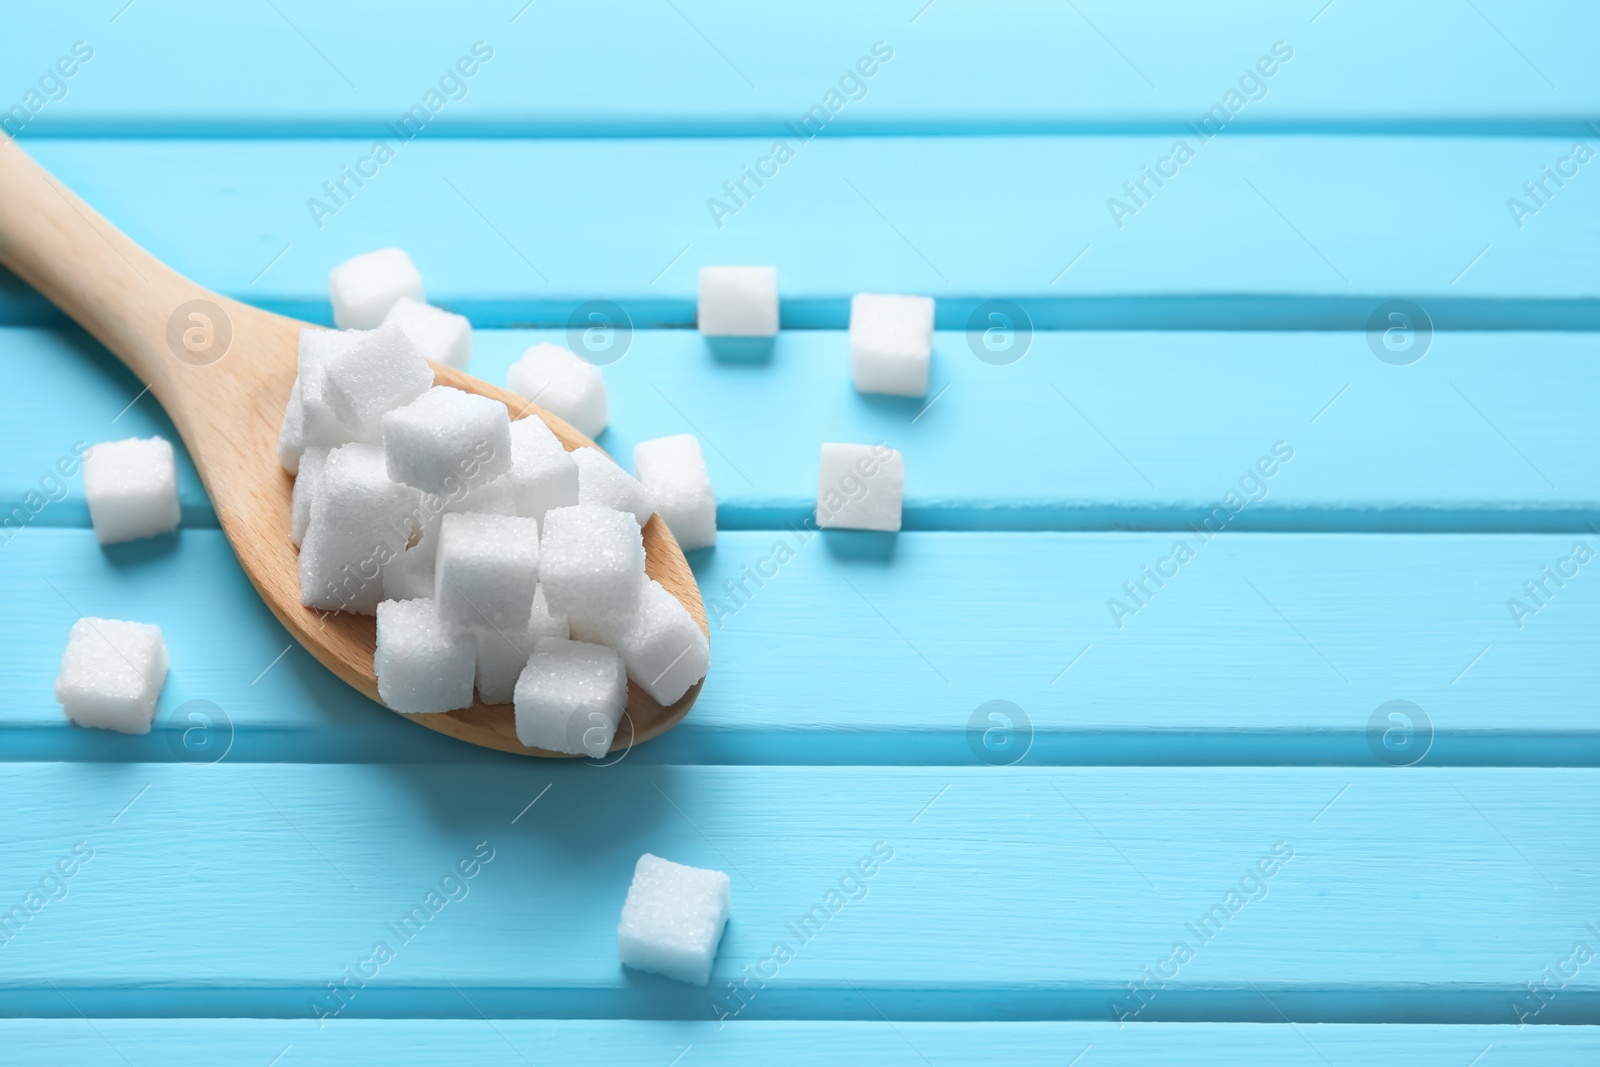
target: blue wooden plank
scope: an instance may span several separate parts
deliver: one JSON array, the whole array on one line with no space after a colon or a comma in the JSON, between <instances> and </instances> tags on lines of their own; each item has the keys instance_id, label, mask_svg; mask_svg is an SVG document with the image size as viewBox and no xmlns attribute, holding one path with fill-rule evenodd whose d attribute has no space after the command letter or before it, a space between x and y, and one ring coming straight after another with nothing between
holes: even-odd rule
<instances>
[{"instance_id":1,"label":"blue wooden plank","mask_svg":"<svg viewBox=\"0 0 1600 1067\"><path fill-rule=\"evenodd\" d=\"M1193 764L1256 763L1600 764L1600 734L1594 714L1600 667L1588 652L1600 636L1600 588L1582 570L1559 586L1544 571L1572 558L1572 536L1217 535L1160 588L1141 569L1170 554L1172 534L902 534L896 539L749 532L730 534L693 562L712 623L713 671L689 719L634 757L649 762L977 765L988 762ZM229 759L303 761L489 758L395 717L344 687L291 641L254 595L219 532L184 530L174 539L104 552L86 530L29 529L3 549L0 595L28 625L13 628L14 667L0 676L0 759L209 760L227 743ZM50 694L68 629L80 613L161 624L173 661L153 735L139 739L67 727ZM989 701L1011 701L1016 734L985 748ZM183 744L193 711L231 723ZM1390 701L1410 701L1409 721L1390 719ZM1416 726L1415 738L1388 733L1396 723ZM1137 604L1122 583L1145 583Z\"/></svg>"},{"instance_id":2,"label":"blue wooden plank","mask_svg":"<svg viewBox=\"0 0 1600 1067\"><path fill-rule=\"evenodd\" d=\"M1582 136L1600 105L1600 84L1585 49L1597 30L1594 8L1580 2L1477 1L1475 13L1445 0L1389 5L1370 0L1284 5L1257 0L1201 10L1175 0L1129 6L1090 0L1066 6L1032 0L969 5L908 0L887 6L829 0L797 7L689 0L667 5L636 0L602 12L585 5L460 3L443 10L418 5L322 4L293 0L236 9L183 0L131 11L39 4L18 13L0 50L18 97L79 39L94 53L23 128L26 136L306 135L379 136L430 89L441 90L426 136L778 135L817 102L831 106L826 132L956 132L1176 128L1221 102L1232 107L1234 128L1543 129ZM893 57L868 78L840 86L840 78L877 43ZM472 75L440 86L441 75L482 41ZM1272 76L1239 82L1263 57Z\"/></svg>"},{"instance_id":3,"label":"blue wooden plank","mask_svg":"<svg viewBox=\"0 0 1600 1067\"><path fill-rule=\"evenodd\" d=\"M829 331L784 331L763 361L722 360L696 332L635 332L622 359L603 368L611 398L611 426L599 441L627 467L637 441L685 431L701 436L719 503L721 529L783 529L805 524L814 512L820 441L886 441L906 456L906 530L1183 529L1207 521L1230 491L1250 502L1225 522L1228 530L1559 531L1587 535L1600 520L1600 474L1587 459L1598 440L1592 413L1600 403L1600 363L1594 338L1581 334L1438 334L1421 362L1400 368L1377 359L1360 334L1258 334L1036 333L1019 363L996 367L977 358L966 333L937 334L930 397L920 400L861 395L850 386L846 334ZM152 398L108 354L76 332L0 328L0 363L26 403L12 407L8 447L0 455L0 541L23 526L86 526L80 482L51 475L78 443L172 431ZM564 331L478 331L472 370L489 382L504 384L507 366L532 342L569 340ZM186 457L180 461L180 491L188 527L215 527L215 517ZM1265 456L1272 478L1250 472Z\"/></svg>"},{"instance_id":4,"label":"blue wooden plank","mask_svg":"<svg viewBox=\"0 0 1600 1067\"><path fill-rule=\"evenodd\" d=\"M179 1019L35 1020L0 1020L0 1038L19 1060L38 1067L81 1067L119 1056L131 1063L205 1062L259 1065L277 1056L300 1067L342 1067L353 1062L379 1062L404 1067L466 1061L486 1067L524 1067L528 1062L579 1067L598 1063L669 1064L676 1055L695 1064L869 1062L887 1067L980 1063L1025 1067L1060 1067L1074 1055L1104 1067L1144 1067L1155 1062L1224 1067L1252 1064L1292 1067L1362 1064L1372 1067L1459 1067L1487 1050L1525 1067L1565 1067L1600 1055L1600 1036L1590 1027L1377 1025L1142 1024L1119 1027L1100 1023L738 1022L719 1025L711 1021L337 1020L321 1028L299 1021Z\"/></svg>"},{"instance_id":5,"label":"blue wooden plank","mask_svg":"<svg viewBox=\"0 0 1600 1067\"><path fill-rule=\"evenodd\" d=\"M1380 304L1399 298L1420 304L1438 328L1594 329L1600 322L1600 284L1587 220L1595 218L1600 182L1549 183L1534 215L1507 206L1549 166L1579 167L1571 138L1215 137L1159 188L1146 181L1143 197L1122 189L1173 151L1171 136L1102 137L822 139L804 147L760 189L747 182L736 213L723 186L772 150L770 140L432 141L405 148L359 189L349 183L335 215L322 185L372 149L366 141L39 141L32 153L104 215L175 268L230 296L326 322L326 271L351 254L392 243L411 249L436 301L468 314L478 326L565 324L586 300L612 299L641 327L690 325L698 266L759 261L778 266L786 325L842 328L852 292L919 292L940 298L939 326L961 330L986 299L1014 299L1040 328L1365 328ZM42 321L41 305L10 281L0 302L0 322Z\"/></svg>"},{"instance_id":6,"label":"blue wooden plank","mask_svg":"<svg viewBox=\"0 0 1600 1067\"><path fill-rule=\"evenodd\" d=\"M748 768L527 763L513 766L235 765L47 764L0 765L7 863L1 900L23 903L40 884L56 898L15 915L0 962L0 1008L7 1016L144 1016L682 1018L808 1018L935 1021L1037 1019L1518 1023L1600 1022L1600 979L1571 961L1580 943L1594 952L1600 853L1575 846L1571 830L1600 816L1600 776L1590 769ZM634 861L644 850L731 873L734 909L708 990L622 971L615 958L616 919ZM428 910L407 929L390 928L415 905ZM759 968L768 985L729 992ZM1542 998L1529 984L1555 981Z\"/></svg>"}]
</instances>

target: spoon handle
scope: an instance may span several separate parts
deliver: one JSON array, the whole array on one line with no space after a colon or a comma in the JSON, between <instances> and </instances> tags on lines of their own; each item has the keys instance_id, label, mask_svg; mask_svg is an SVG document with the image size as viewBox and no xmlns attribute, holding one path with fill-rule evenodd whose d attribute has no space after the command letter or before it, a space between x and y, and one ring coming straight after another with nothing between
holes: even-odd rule
<instances>
[{"instance_id":1,"label":"spoon handle","mask_svg":"<svg viewBox=\"0 0 1600 1067\"><path fill-rule=\"evenodd\" d=\"M116 354L171 409L174 379L183 366L167 341L169 322L186 301L204 298L221 300L158 261L65 187L9 138L0 134L0 263L26 281Z\"/></svg>"}]
</instances>

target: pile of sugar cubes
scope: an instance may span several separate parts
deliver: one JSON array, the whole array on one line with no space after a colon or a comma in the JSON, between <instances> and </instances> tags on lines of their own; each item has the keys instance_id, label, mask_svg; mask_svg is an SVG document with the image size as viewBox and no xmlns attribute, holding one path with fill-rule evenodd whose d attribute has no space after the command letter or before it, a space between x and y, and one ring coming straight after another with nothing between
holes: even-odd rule
<instances>
[{"instance_id":1,"label":"pile of sugar cubes","mask_svg":"<svg viewBox=\"0 0 1600 1067\"><path fill-rule=\"evenodd\" d=\"M289 534L298 547L301 602L319 610L376 615L375 666L380 696L389 708L407 714L443 713L483 702L514 704L517 737L526 746L577 755L604 755L624 714L629 679L662 706L676 703L709 669L709 642L685 607L646 573L642 527L657 511L686 548L715 540L715 504L699 443L687 435L644 442L635 451L638 480L592 447L569 452L536 416L513 421L502 402L437 384L427 360L466 362L470 337L465 321L422 303L422 280L404 251L389 249L356 257L332 271L329 288L340 330L302 330L298 371L280 430L279 459L295 476ZM565 349L540 344L512 369L517 388L592 434L604 428L608 414L598 370Z\"/></svg>"}]
</instances>

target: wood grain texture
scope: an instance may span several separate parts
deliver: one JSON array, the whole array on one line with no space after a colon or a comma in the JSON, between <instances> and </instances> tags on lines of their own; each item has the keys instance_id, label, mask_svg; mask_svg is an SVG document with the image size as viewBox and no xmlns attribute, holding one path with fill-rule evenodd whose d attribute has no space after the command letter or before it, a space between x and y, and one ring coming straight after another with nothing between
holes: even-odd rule
<instances>
[{"instance_id":1,"label":"wood grain texture","mask_svg":"<svg viewBox=\"0 0 1600 1067\"><path fill-rule=\"evenodd\" d=\"M709 1018L730 982L759 965L768 980L736 1018L1071 1019L1282 1021L1513 1022L1530 984L1558 965L1569 974L1535 1022L1600 1021L1600 978L1567 962L1578 941L1594 946L1600 855L1572 844L1571 828L1600 816L1600 774L1566 769L1225 769L685 768L522 761L496 767L32 764L0 766L0 799L9 813L7 899L19 899L79 841L92 850L62 898L21 923L0 956L0 1005L6 1014L76 1018L61 994L92 1016L242 1015L313 1018L347 965L366 973L337 1016L479 1016L451 984L491 1017ZM730 872L734 907L708 990L620 969L614 933L630 870L642 851ZM455 871L440 897L405 938L389 929ZM1164 972L1140 1003L1124 984L1144 982L1146 966ZM1193 956L1175 968L1168 962L1181 941ZM393 959L363 965L384 941ZM775 942L793 954L773 970Z\"/></svg>"},{"instance_id":2,"label":"wood grain texture","mask_svg":"<svg viewBox=\"0 0 1600 1067\"><path fill-rule=\"evenodd\" d=\"M929 396L922 400L861 395L850 386L846 333L786 330L760 361L724 359L694 330L635 331L623 358L603 368L611 396L612 423L599 440L627 468L636 442L668 434L692 432L703 439L723 530L802 526L814 510L820 441L888 442L907 457L905 529L1180 529L1203 520L1278 441L1295 454L1228 523L1229 530L1493 531L1586 533L1600 521L1600 474L1587 458L1600 441L1592 413L1600 403L1600 344L1591 333L1438 333L1421 362L1400 368L1376 359L1362 334L1037 332L1018 363L998 367L978 360L963 332L937 333ZM32 401L13 415L17 440L0 455L0 500L18 505L74 444L130 434L173 433L148 397L128 408L142 386L107 354L73 331L0 328L0 365ZM567 343L566 331L479 330L474 337L473 373L494 384L533 342ZM68 479L65 496L18 525L87 525L78 482ZM179 458L185 526L216 525L198 481Z\"/></svg>"},{"instance_id":3,"label":"wood grain texture","mask_svg":"<svg viewBox=\"0 0 1600 1067\"><path fill-rule=\"evenodd\" d=\"M381 19L362 9L292 0L224 13L198 0L177 0L110 19L43 4L20 11L0 49L0 64L22 75L47 65L75 39L86 38L97 51L71 83L70 96L34 117L25 136L303 136L309 133L380 136L478 39L495 52L427 127L427 136L648 136L716 133L776 134L823 96L877 39L893 47L894 55L827 127L829 133L914 131L935 133L1179 126L1212 106L1276 40L1293 47L1295 56L1235 120L1240 128L1274 130L1316 126L1484 131L1542 127L1587 137L1583 122L1600 110L1600 84L1582 44L1597 32L1594 8L1581 2L1474 0L1483 17L1446 0L1421 0L1398 7L1372 0L1287 5L1258 0L1202 9L1174 0L1128 7L1104 0L1078 0L1073 6L1026 0L924 7L925 0L867 6L836 0L758 10L727 0L678 0L672 5L630 0L605 13L581 4L462 3L429 14L425 34L406 18ZM587 42L605 40L604 78L583 49L550 47L550 42ZM250 40L248 55L231 45Z\"/></svg>"},{"instance_id":4,"label":"wood grain texture","mask_svg":"<svg viewBox=\"0 0 1600 1067\"><path fill-rule=\"evenodd\" d=\"M770 140L417 141L407 145L320 227L308 204L326 182L372 150L363 141L36 141L37 158L159 258L217 292L299 318L328 323L326 271L352 254L397 243L412 252L434 300L485 326L564 325L586 300L612 299L641 327L692 325L698 266L752 261L777 265L785 326L843 328L851 293L876 290L936 296L940 328L963 329L983 300L1006 297L1022 305L1037 328L1364 329L1380 304L1400 297L1420 304L1438 328L1593 329L1600 325L1600 282L1584 226L1600 204L1600 182L1571 181L1519 227L1506 202L1574 150L1571 138L1343 136L1227 136L1210 141L1131 217L1114 218L1107 201L1173 148L1171 136L821 138L808 143L732 217L714 218L706 202L772 149ZM41 320L38 306L13 294L0 305L0 321Z\"/></svg>"},{"instance_id":5,"label":"wood grain texture","mask_svg":"<svg viewBox=\"0 0 1600 1067\"><path fill-rule=\"evenodd\" d=\"M245 573L292 637L349 685L374 701L379 699L374 667L375 623L370 617L309 609L302 604L296 553L288 537L292 480L279 464L276 441L298 360L298 337L305 324L230 300L178 276L119 232L8 141L0 141L0 258L116 354L161 403L181 436ZM461 711L410 717L427 727L471 743L525 755L558 756L518 742L511 706L476 703ZM707 623L692 574L666 524L653 516L643 529L647 573L683 603L704 631ZM698 684L670 707L661 706L630 679L626 718L631 726L612 741L617 750L650 739L675 725L695 702ZM504 404L514 417L541 417L569 450L594 443L561 420L507 391L450 368L434 365L435 382L484 395ZM194 318L212 331L210 343L197 352L173 340Z\"/></svg>"},{"instance_id":6,"label":"wood grain texture","mask_svg":"<svg viewBox=\"0 0 1600 1067\"><path fill-rule=\"evenodd\" d=\"M1486 1049L1523 1067L1569 1067L1600 1054L1600 1038L1590 1028L1550 1026L1163 1024L1042 1023L732 1022L687 1021L335 1020L318 1029L313 1022L233 1019L114 1019L64 1020L0 1020L0 1039L20 1060L39 1067L82 1067L123 1056L134 1064L191 1061L200 1054L217 1063L268 1064L276 1054L305 1067L338 1067L376 1060L399 1067L428 1067L446 1060L492 1067L524 1067L528 1062L579 1067L600 1063L666 1064L679 1054L695 1063L719 1065L814 1063L820 1059L898 1067L982 1063L1019 1067L1061 1067L1076 1053L1108 1067L1145 1067L1153 1063L1181 1063L1205 1067L1355 1067L1461 1067Z\"/></svg>"},{"instance_id":7,"label":"wood grain texture","mask_svg":"<svg viewBox=\"0 0 1600 1067\"><path fill-rule=\"evenodd\" d=\"M1020 708L1017 744L1039 763L1377 763L1386 702L1407 699L1426 715L1427 763L1600 764L1600 733L1594 714L1600 669L1590 651L1600 637L1600 586L1586 568L1559 590L1542 571L1571 556L1574 537L1557 535L1218 535L1118 628L1107 604L1170 550L1173 534L900 534L897 539L745 532L723 534L715 551L694 553L719 660L689 720L630 758L673 763L978 764L986 701L1008 700ZM12 666L0 675L0 753L11 759L197 760L214 754L183 747L190 701L206 701L230 723L231 758L255 761L460 759L339 683L299 648L251 593L220 533L186 530L167 542L103 552L88 531L28 530L0 551L0 597L32 622L11 632ZM68 727L50 693L70 625L80 613L161 624L174 662L150 738L133 738ZM1546 581L1553 594L1534 614L1514 618L1506 603L1529 581ZM775 570L759 587L748 575Z\"/></svg>"}]
</instances>

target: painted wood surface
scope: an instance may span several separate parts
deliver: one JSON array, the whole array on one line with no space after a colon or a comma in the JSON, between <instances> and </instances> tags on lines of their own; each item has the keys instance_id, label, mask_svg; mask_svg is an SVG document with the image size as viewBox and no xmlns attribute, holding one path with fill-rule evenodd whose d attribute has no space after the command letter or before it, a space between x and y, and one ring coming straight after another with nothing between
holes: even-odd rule
<instances>
[{"instance_id":1,"label":"painted wood surface","mask_svg":"<svg viewBox=\"0 0 1600 1067\"><path fill-rule=\"evenodd\" d=\"M1572 557L1570 536L1219 535L1130 615L1107 604L1135 605L1120 586L1171 553L1173 534L903 534L890 542L829 534L725 533L714 552L692 554L710 617L714 669L689 719L630 758L663 763L891 764L1100 763L1579 764L1600 764L1595 647L1600 587L1585 569L1559 589L1542 571ZM473 758L346 688L295 645L255 597L220 532L184 530L172 538L102 551L87 530L29 529L1 550L0 596L36 623L12 631L14 660L0 678L1 744L13 760L180 760L312 761ZM152 736L131 738L68 726L50 694L68 629L79 614L147 620L162 626L174 662ZM1416 705L1410 725L1381 709L1396 699ZM982 709L994 700L1011 702L1009 726ZM1536 606L1522 585L1541 580L1552 594ZM1397 721L1417 737L1389 735ZM759 587L747 575L772 571Z\"/></svg>"},{"instance_id":2,"label":"painted wood surface","mask_svg":"<svg viewBox=\"0 0 1600 1067\"><path fill-rule=\"evenodd\" d=\"M38 160L155 255L215 291L303 318L327 322L326 271L353 253L396 243L411 250L435 300L485 325L564 325L585 301L617 302L637 327L691 325L698 266L757 261L777 265L786 326L843 328L850 294L861 291L915 292L938 297L940 327L960 329L986 299L1014 299L1037 327L1365 329L1376 308L1393 298L1417 302L1438 328L1594 329L1600 322L1600 276L1591 253L1600 182L1587 180L1572 137L1228 136L1224 131L1175 164L1172 136L821 138L801 146L762 188L748 184L733 215L707 205L714 198L733 208L722 186L771 153L771 140L419 140L401 147L360 189L351 184L331 217L307 202L328 196L321 186L373 153L362 141L30 141ZM1575 174L1522 213L1507 206L1547 166ZM50 316L10 286L0 321L42 321ZM1122 185L1141 179L1141 166L1164 167L1175 175L1131 200Z\"/></svg>"},{"instance_id":3,"label":"painted wood surface","mask_svg":"<svg viewBox=\"0 0 1600 1067\"><path fill-rule=\"evenodd\" d=\"M100 550L74 477L53 475L77 443L171 430L139 383L8 276L0 277L0 507L46 502L0 528L0 804L0 1042L26 1063L660 1062L1584 1064L1600 1051L1600 884L1595 597L1573 545L1600 549L1600 484L1593 470L1600 290L1590 149L1600 150L1592 4L1501 0L1266 4L815 3L792 9L689 0L606 9L560 1L457 4L418 16L288 0L239 6L110 1L10 11L0 46L0 117L78 40L94 52L20 131L26 149L172 266L240 300L327 322L326 270L356 251L403 244L422 266L430 298L474 319L477 371L494 384L528 343L558 340L584 301L612 301L631 328L626 357L609 365L613 453L667 432L701 436L719 497L720 545L691 559L712 611L713 674L688 721L613 765L536 763L459 745L381 711L314 665L251 594L185 455L178 458L184 528L173 538ZM643 850L731 873L735 909L709 991L620 970L613 933L630 866ZM81 612L160 622L175 663L150 736L68 728L49 695L68 625ZM939 298L931 404L855 395L846 372L846 301L863 289ZM818 443L883 439L907 455L907 530L896 537L794 534L814 498ZM776 263L786 328L769 350L709 346L691 329L699 265ZM1295 456L1163 585L1145 577L1278 440ZM495 52L414 139L387 129L480 39ZM328 990L433 889L448 900L343 1002ZM812 139L788 129L879 39L894 52ZM1419 305L1425 357L1384 362L1366 334L1393 299ZM1212 138L1192 128L1278 40L1294 51ZM1032 331L1020 362L984 363L971 346L995 299ZM363 185L326 193L381 137L396 153ZM781 137L795 152L766 182L727 192ZM789 936L797 950L767 982L729 991ZM1182 138L1195 152L1160 184L1147 178ZM844 879L879 841L894 852L869 878ZM60 885L46 878L78 846L92 851ZM482 842L495 858L449 883Z\"/></svg>"},{"instance_id":4,"label":"painted wood surface","mask_svg":"<svg viewBox=\"0 0 1600 1067\"><path fill-rule=\"evenodd\" d=\"M213 765L10 764L0 768L0 795L16 826L5 898L21 900L64 855L78 860L61 899L16 922L0 962L0 997L9 1015L200 1015L477 1017L452 984L489 1016L706 1018L723 1001L737 1018L879 1019L872 1003L893 1019L1060 1019L1313 1021L1516 1022L1520 1002L1542 1022L1589 1021L1600 1006L1600 979L1571 959L1579 942L1595 950L1600 856L1574 845L1571 830L1600 816L1600 781L1592 771L1563 769L1143 768L684 768L527 761L511 766ZM735 909L707 990L622 970L615 960L615 922L630 870L642 851L730 871ZM1550 967L1570 974L1546 1001L1524 988ZM764 977L737 1001L725 983Z\"/></svg>"},{"instance_id":5,"label":"painted wood surface","mask_svg":"<svg viewBox=\"0 0 1600 1067\"><path fill-rule=\"evenodd\" d=\"M1457 1067L1486 1052L1523 1067L1564 1067L1595 1058L1600 1042L1586 1028L1554 1027L1302 1024L1158 1024L1121 1027L1100 1023L735 1022L722 1025L707 1021L337 1020L319 1030L309 1022L268 1020L144 1019L70 1020L0 1020L0 1038L19 1058L38 1067L79 1067L106 1062L163 1063L192 1057L202 1044L218 1062L264 1064L281 1055L283 1063L330 1067L377 1060L400 1067L421 1067L449 1061L496 1067L524 1067L528 1063L563 1065L688 1062L710 1064L866 1062L894 1067L985 1062L1032 1067L1057 1067L1079 1054L1082 1062L1124 1067L1180 1062L1208 1067L1328 1067Z\"/></svg>"},{"instance_id":6,"label":"painted wood surface","mask_svg":"<svg viewBox=\"0 0 1600 1067\"><path fill-rule=\"evenodd\" d=\"M776 134L818 102L878 40L893 53L859 89L844 86L826 132L1078 131L1136 124L1175 128L1219 102L1230 89L1253 97L1233 120L1242 128L1277 130L1302 124L1434 130L1556 129L1581 135L1600 106L1600 85L1585 48L1597 30L1593 6L1578 2L1476 0L1472 7L1436 0L1393 6L1374 0L1247 2L1201 9L1173 0L1127 6L1099 0L1062 5L1032 0L971 4L907 0L869 6L834 0L756 11L728 0L627 1L603 12L577 2L464 2L428 12L426 33L404 16L290 0L223 13L199 0L181 0L123 12L112 0L90 6L38 5L18 13L0 50L0 63L21 75L48 67L78 39L94 49L62 99L40 110L25 135L173 136L376 135L433 89L441 94L427 136L620 136L747 133ZM479 40L493 55L459 85L438 81ZM1265 55L1275 74L1240 88L1239 79ZM1277 42L1293 54L1287 65L1270 62Z\"/></svg>"},{"instance_id":7,"label":"painted wood surface","mask_svg":"<svg viewBox=\"0 0 1600 1067\"><path fill-rule=\"evenodd\" d=\"M633 332L621 359L603 368L612 400L611 426L599 440L627 468L636 442L671 433L701 436L724 529L782 529L804 524L815 507L821 441L887 442L907 457L905 527L910 530L1182 529L1208 521L1229 530L1558 531L1591 537L1600 519L1600 473L1589 458L1600 438L1593 413L1600 404L1600 341L1585 333L1437 333L1420 362L1400 367L1378 359L1360 333L1034 333L1013 339L1027 346L1019 362L994 366L974 354L985 343L962 332L938 333L929 397L920 400L862 395L849 385L848 336L834 331L785 331L761 360L727 359L692 330ZM116 437L173 433L159 408L115 360L74 331L0 328L0 364L33 401L13 414L18 440L0 456L0 501L27 507L10 525L82 526L88 521L79 480L51 475L77 445ZM472 371L493 384L531 343L569 341L565 331L477 331ZM179 483L186 526L214 526L216 521L185 457ZM1242 508L1211 518L1231 492Z\"/></svg>"}]
</instances>

